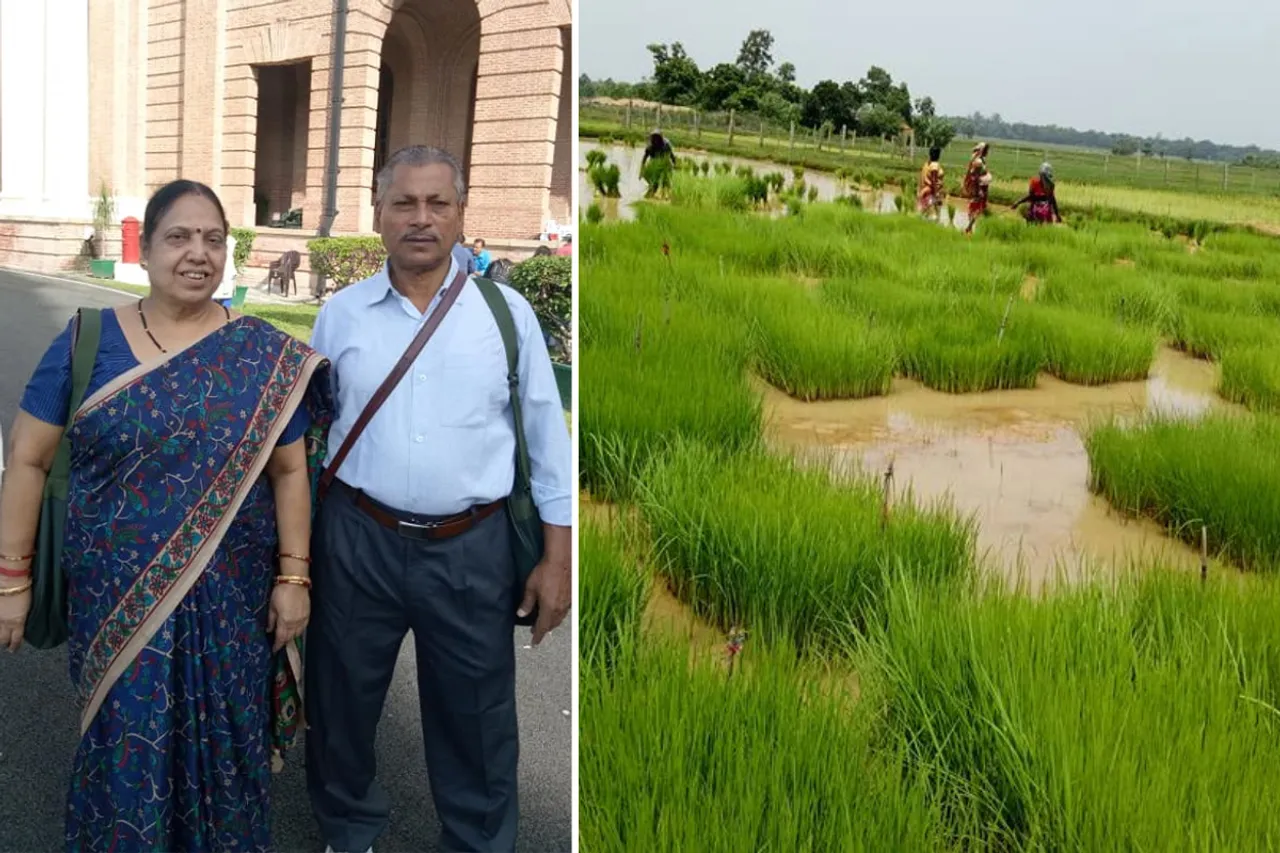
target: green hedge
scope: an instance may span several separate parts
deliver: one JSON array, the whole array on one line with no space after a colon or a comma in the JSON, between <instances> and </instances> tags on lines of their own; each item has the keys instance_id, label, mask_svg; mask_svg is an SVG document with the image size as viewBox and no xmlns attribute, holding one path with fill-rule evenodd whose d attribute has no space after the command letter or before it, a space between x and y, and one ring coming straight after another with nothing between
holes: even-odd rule
<instances>
[{"instance_id":1,"label":"green hedge","mask_svg":"<svg viewBox=\"0 0 1280 853\"><path fill-rule=\"evenodd\" d=\"M543 330L560 342L563 350L562 361L571 362L572 268L572 258L567 256L535 256L513 266L509 278L509 284L530 302Z\"/></svg>"},{"instance_id":2,"label":"green hedge","mask_svg":"<svg viewBox=\"0 0 1280 853\"><path fill-rule=\"evenodd\" d=\"M249 228L232 228L231 235L236 241L233 258L236 270L243 272L245 268L256 237L256 230Z\"/></svg>"},{"instance_id":3,"label":"green hedge","mask_svg":"<svg viewBox=\"0 0 1280 853\"><path fill-rule=\"evenodd\" d=\"M381 237L329 237L308 241L311 268L331 281L336 291L370 277L377 273L385 263L387 255Z\"/></svg>"}]
</instances>

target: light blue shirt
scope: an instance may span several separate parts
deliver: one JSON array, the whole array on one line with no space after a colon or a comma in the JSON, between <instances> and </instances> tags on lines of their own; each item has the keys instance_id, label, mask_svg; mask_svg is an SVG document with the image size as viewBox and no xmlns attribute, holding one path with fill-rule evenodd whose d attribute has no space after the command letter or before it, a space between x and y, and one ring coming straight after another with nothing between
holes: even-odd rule
<instances>
[{"instance_id":1,"label":"light blue shirt","mask_svg":"<svg viewBox=\"0 0 1280 853\"><path fill-rule=\"evenodd\" d=\"M412 514L449 515L508 496L514 483L516 447L505 352L496 322L477 286L468 277L457 300L408 371L366 427L339 470L337 478L390 507ZM330 455L336 454L357 418L445 294L460 269L455 256L443 287L423 314L392 286L386 266L377 275L339 291L320 309L310 345L330 360L338 411L328 439ZM571 443L550 358L534 311L525 298L505 285L498 285L511 309L519 340L518 372L525 431L531 461L532 493L543 522L555 525L572 525Z\"/></svg>"}]
</instances>

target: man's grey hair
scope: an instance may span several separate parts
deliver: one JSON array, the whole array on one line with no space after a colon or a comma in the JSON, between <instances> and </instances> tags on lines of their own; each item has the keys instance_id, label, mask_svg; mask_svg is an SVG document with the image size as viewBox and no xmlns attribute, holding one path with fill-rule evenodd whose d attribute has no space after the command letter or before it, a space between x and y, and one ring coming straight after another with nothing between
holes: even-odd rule
<instances>
[{"instance_id":1,"label":"man's grey hair","mask_svg":"<svg viewBox=\"0 0 1280 853\"><path fill-rule=\"evenodd\" d=\"M453 183L460 207L467 202L467 187L462 165L454 155L443 149L422 145L413 145L398 150L388 159L376 177L375 204L380 206L392 182L395 170L399 166L426 166L436 164L444 164L451 167L454 177Z\"/></svg>"}]
</instances>

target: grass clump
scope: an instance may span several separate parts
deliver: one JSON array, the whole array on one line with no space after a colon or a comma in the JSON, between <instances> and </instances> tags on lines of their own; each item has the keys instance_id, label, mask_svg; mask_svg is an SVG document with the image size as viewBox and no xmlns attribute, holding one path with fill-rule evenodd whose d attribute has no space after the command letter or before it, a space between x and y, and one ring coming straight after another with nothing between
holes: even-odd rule
<instances>
[{"instance_id":1,"label":"grass clump","mask_svg":"<svg viewBox=\"0 0 1280 853\"><path fill-rule=\"evenodd\" d=\"M1142 380L1147 377L1156 354L1157 336L1153 331L1126 327L1075 311L1037 307L1033 316L1044 347L1044 370L1063 380L1078 385L1099 385L1113 382Z\"/></svg>"},{"instance_id":2,"label":"grass clump","mask_svg":"<svg viewBox=\"0 0 1280 853\"><path fill-rule=\"evenodd\" d=\"M1276 709L1280 656L1273 629L1280 616L1280 590L1272 579L1245 589L1229 578L1204 584L1194 577L1157 572L1138 580L1123 580L1114 588L1092 583L1037 600L998 591L972 599L898 589L886 600L886 624L873 635L864 711L884 716L887 741L910 756L908 767L926 775L951 835L976 850L1270 850L1280 836L1280 813L1271 805L1280 785L1273 768L1280 755Z\"/></svg>"},{"instance_id":3,"label":"grass clump","mask_svg":"<svg viewBox=\"0 0 1280 853\"><path fill-rule=\"evenodd\" d=\"M635 529L621 521L611 529L588 513L581 517L579 543L580 589L578 630L580 659L584 668L614 670L623 659L633 654L640 638L641 622L651 591L650 580L641 568L634 552L637 540Z\"/></svg>"},{"instance_id":4,"label":"grass clump","mask_svg":"<svg viewBox=\"0 0 1280 853\"><path fill-rule=\"evenodd\" d=\"M1207 527L1208 546L1248 569L1269 570L1280 564L1280 421L1268 416L1237 417L1218 414L1198 421L1168 416L1154 416L1129 429L1113 421L1096 426L1084 438L1089 457L1091 487L1125 513L1153 518L1178 537L1198 546L1203 526Z\"/></svg>"},{"instance_id":5,"label":"grass clump","mask_svg":"<svg viewBox=\"0 0 1280 853\"><path fill-rule=\"evenodd\" d=\"M755 637L801 649L836 650L851 629L859 629L872 619L888 577L901 573L928 582L967 578L974 565L974 531L971 522L942 507L922 511L908 503L895 507L884 524L882 491L874 479L859 476L837 481L824 470L798 468L792 460L757 452L731 455L690 443L680 443L646 473L640 509L654 536L656 562L677 591L701 616L721 627L746 626Z\"/></svg>"},{"instance_id":6,"label":"grass clump","mask_svg":"<svg viewBox=\"0 0 1280 853\"><path fill-rule=\"evenodd\" d=\"M1271 345L1228 349L1222 359L1220 393L1228 400L1239 403L1255 411L1280 413L1280 346Z\"/></svg>"},{"instance_id":7,"label":"grass clump","mask_svg":"<svg viewBox=\"0 0 1280 853\"><path fill-rule=\"evenodd\" d=\"M902 777L898 757L872 751L868 726L853 716L849 696L822 682L820 674L801 670L786 655L765 653L749 642L743 656L751 660L730 678L724 666L704 661L690 665L688 649L677 640L656 637L615 677L607 679L590 670L583 673L581 692L580 841L583 853L627 853L631 851L704 851L708 853L751 851L898 851L943 850L940 827L920 785Z\"/></svg>"}]
</instances>

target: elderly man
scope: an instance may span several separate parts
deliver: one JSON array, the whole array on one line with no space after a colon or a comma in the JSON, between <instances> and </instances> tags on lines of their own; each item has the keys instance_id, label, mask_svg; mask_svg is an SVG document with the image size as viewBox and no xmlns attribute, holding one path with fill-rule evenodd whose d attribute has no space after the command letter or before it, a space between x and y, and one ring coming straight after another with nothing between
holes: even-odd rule
<instances>
[{"instance_id":1,"label":"elderly man","mask_svg":"<svg viewBox=\"0 0 1280 853\"><path fill-rule=\"evenodd\" d=\"M513 851L518 817L514 637L516 619L536 610L534 645L565 618L571 601L571 445L550 360L533 309L515 290L500 287L518 334L518 371L510 378L500 327L477 284L466 276L453 252L463 228L467 186L457 158L439 149L416 146L395 153L376 179L375 225L390 256L383 271L334 295L317 317L312 345L332 361L338 411L329 437L325 495L315 524L312 619L307 640L307 775L311 803L330 851L366 851L385 828L391 803L375 777L375 734L400 647L407 631L414 632L426 762L432 796L442 824L441 848L450 851ZM513 394L521 404L534 496L545 542L543 555L525 584L520 585L506 500L516 478ZM378 390L406 358L409 367L388 395ZM381 399L375 418L361 416Z\"/></svg>"}]
</instances>

